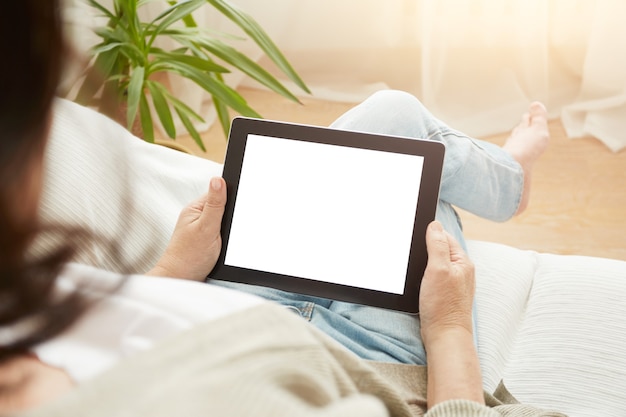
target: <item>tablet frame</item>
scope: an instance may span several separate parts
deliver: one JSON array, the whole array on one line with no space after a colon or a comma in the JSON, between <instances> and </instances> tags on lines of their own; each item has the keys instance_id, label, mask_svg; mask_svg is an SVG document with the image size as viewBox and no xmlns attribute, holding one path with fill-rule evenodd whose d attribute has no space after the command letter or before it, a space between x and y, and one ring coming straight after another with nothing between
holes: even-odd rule
<instances>
[{"instance_id":1,"label":"tablet frame","mask_svg":"<svg viewBox=\"0 0 626 417\"><path fill-rule=\"evenodd\" d=\"M237 117L232 122L222 176L227 184L227 200L221 228L222 248L216 265L208 278L274 288L291 292L406 312L414 314L419 312L419 292L422 278L427 262L425 235L427 226L435 217L439 193L445 148L443 143L429 140L342 130L337 129L243 117ZM226 265L225 260L233 216L237 200L238 187L248 135L258 135L325 144L423 156L423 166L405 283L404 294L396 294L373 290Z\"/></svg>"}]
</instances>

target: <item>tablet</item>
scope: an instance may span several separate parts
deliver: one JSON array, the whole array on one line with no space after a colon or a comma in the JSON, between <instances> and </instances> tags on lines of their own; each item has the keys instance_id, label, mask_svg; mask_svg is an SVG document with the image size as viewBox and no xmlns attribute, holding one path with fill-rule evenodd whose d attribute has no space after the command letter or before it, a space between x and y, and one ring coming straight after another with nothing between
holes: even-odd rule
<instances>
[{"instance_id":1,"label":"tablet","mask_svg":"<svg viewBox=\"0 0 626 417\"><path fill-rule=\"evenodd\" d=\"M228 197L222 225L222 250L216 265L209 278L271 287L287 291L413 313L418 313L420 284L427 261L425 234L427 225L435 218L445 146L439 142L239 117L232 123L223 171Z\"/></svg>"}]
</instances>

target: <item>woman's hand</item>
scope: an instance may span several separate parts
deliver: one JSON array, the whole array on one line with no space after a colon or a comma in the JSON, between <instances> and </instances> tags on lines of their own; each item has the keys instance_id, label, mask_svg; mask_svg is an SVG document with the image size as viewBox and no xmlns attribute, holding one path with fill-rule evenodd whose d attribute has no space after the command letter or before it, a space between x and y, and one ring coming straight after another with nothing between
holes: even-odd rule
<instances>
[{"instance_id":1,"label":"woman's hand","mask_svg":"<svg viewBox=\"0 0 626 417\"><path fill-rule=\"evenodd\" d=\"M428 374L427 400L429 408L441 402L454 399L461 399L484 403L481 374L473 337L472 311L475 282L473 264L455 239L443 230L441 224L435 221L430 224L427 230L426 239L429 258L421 286L420 305L421 332L427 356Z\"/></svg>"},{"instance_id":2,"label":"woman's hand","mask_svg":"<svg viewBox=\"0 0 626 417\"><path fill-rule=\"evenodd\" d=\"M420 296L420 315L422 336L425 343L433 336L448 329L464 329L472 334L472 310L475 285L474 266L459 244L451 235L444 231L440 223L435 221L430 224L427 230L426 240L429 259L421 285Z\"/></svg>"},{"instance_id":3,"label":"woman's hand","mask_svg":"<svg viewBox=\"0 0 626 417\"><path fill-rule=\"evenodd\" d=\"M204 281L215 265L221 249L221 223L227 197L225 181L221 178L216 177L211 179L208 193L184 208L179 216L173 235L165 252L157 264L147 275L162 276L200 281Z\"/></svg>"}]
</instances>

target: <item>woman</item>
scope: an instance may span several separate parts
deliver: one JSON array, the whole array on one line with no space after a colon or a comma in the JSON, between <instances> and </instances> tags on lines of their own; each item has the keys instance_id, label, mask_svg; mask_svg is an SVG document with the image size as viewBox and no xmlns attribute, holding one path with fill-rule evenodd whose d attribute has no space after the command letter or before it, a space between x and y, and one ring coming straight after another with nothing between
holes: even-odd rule
<instances>
[{"instance_id":1,"label":"woman","mask_svg":"<svg viewBox=\"0 0 626 417\"><path fill-rule=\"evenodd\" d=\"M0 259L2 303L0 310L0 411L40 415L307 415L406 415L423 413L427 378L428 415L498 415L494 409L485 407L477 358L473 341L472 308L474 281L472 265L462 248L462 237L451 202L494 218L506 217L522 210L528 199L531 166L546 146L545 108L535 103L503 151L483 147L434 120L414 99L402 93L381 94L339 119L335 126L407 135L407 122L416 137L427 136L444 140L450 149L441 195L449 200L439 206L439 221L431 224L426 235L429 263L422 283L419 321L394 313L364 311L358 306L325 304L325 300L303 300L316 303L323 321L315 323L322 332L272 303L252 302L219 318L166 337L149 350L122 361L78 384L65 370L43 360L38 348L54 341L75 322L89 321L92 313L84 291L57 292L59 282L77 268L64 266L73 254L72 242L77 230L67 230L67 245L40 258L27 257L27 249L43 229L36 221L51 104L59 78L63 47L58 2L27 0L7 4L0 20L0 53L13 59L1 71L0 122L2 134ZM219 226L226 197L223 179L213 178L208 193L183 211L165 254L149 274L202 281L214 266L220 246ZM471 194L459 179L481 166L492 174L504 197L496 208L483 204L480 185ZM288 304L303 301L300 296L246 287L237 287ZM393 335L385 334L385 328L371 333L362 321L373 318L377 327L389 319L403 323ZM340 335L357 332L367 341L355 344ZM399 111L394 114L378 112L389 104ZM428 353L428 376L423 366L410 365L422 363ZM228 290L221 294L236 299L240 294ZM343 347L325 334L344 341ZM213 242L208 248L198 242ZM443 230L442 223L455 237ZM492 406L498 403L489 397Z\"/></svg>"}]
</instances>

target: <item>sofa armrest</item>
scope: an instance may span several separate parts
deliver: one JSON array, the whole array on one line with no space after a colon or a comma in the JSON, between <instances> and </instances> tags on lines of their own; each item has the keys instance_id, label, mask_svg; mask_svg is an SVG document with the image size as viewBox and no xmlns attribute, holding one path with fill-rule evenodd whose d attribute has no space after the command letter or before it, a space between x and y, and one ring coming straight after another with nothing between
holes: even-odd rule
<instances>
[{"instance_id":1,"label":"sofa armrest","mask_svg":"<svg viewBox=\"0 0 626 417\"><path fill-rule=\"evenodd\" d=\"M493 243L469 241L469 252L476 265L477 281L477 303L479 355L486 389L493 390L501 378L517 400L546 408L553 408L575 416L622 415L626 401L626 310L626 262L600 258L536 253Z\"/></svg>"},{"instance_id":2,"label":"sofa armrest","mask_svg":"<svg viewBox=\"0 0 626 417\"><path fill-rule=\"evenodd\" d=\"M41 217L44 222L83 227L107 239L120 242L122 258L117 258L88 240L78 242L83 250L75 260L114 271L141 273L148 271L156 262L166 247L181 209L207 191L210 178L223 172L221 165L208 160L149 143L135 137L114 121L96 112L66 100L58 99L55 104L54 115L47 151L43 192L41 204ZM40 241L33 251L40 252L58 243L58 238L49 236Z\"/></svg>"}]
</instances>

